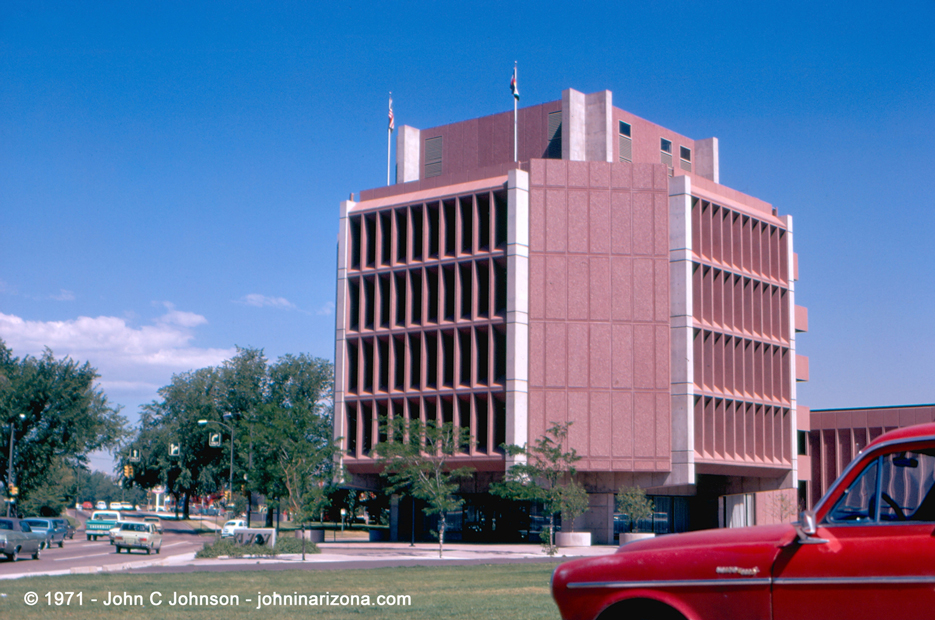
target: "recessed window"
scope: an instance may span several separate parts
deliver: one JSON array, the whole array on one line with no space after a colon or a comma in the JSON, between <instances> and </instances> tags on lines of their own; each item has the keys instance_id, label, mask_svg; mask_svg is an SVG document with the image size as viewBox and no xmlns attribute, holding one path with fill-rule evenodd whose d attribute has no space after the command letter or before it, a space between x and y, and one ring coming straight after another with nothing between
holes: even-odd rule
<instances>
[{"instance_id":1,"label":"recessed window","mask_svg":"<svg viewBox=\"0 0 935 620\"><path fill-rule=\"evenodd\" d=\"M562 111L550 112L548 118L548 123L547 136L549 140L545 158L550 159L562 159Z\"/></svg>"},{"instance_id":2,"label":"recessed window","mask_svg":"<svg viewBox=\"0 0 935 620\"><path fill-rule=\"evenodd\" d=\"M662 152L672 154L672 141L662 138L660 143Z\"/></svg>"},{"instance_id":3,"label":"recessed window","mask_svg":"<svg viewBox=\"0 0 935 620\"><path fill-rule=\"evenodd\" d=\"M631 125L623 121L619 121L618 149L619 151L619 161L624 162L632 162L632 146Z\"/></svg>"},{"instance_id":4,"label":"recessed window","mask_svg":"<svg viewBox=\"0 0 935 620\"><path fill-rule=\"evenodd\" d=\"M442 136L425 139L425 178L431 178L442 174L443 140Z\"/></svg>"},{"instance_id":5,"label":"recessed window","mask_svg":"<svg viewBox=\"0 0 935 620\"><path fill-rule=\"evenodd\" d=\"M682 160L690 162L691 160L691 150L683 146L680 146L680 157Z\"/></svg>"}]
</instances>

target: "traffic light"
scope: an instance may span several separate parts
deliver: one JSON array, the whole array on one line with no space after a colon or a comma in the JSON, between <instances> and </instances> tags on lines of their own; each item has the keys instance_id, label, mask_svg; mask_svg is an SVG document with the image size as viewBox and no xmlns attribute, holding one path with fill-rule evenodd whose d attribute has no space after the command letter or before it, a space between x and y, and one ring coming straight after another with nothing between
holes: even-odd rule
<instances>
[{"instance_id":1,"label":"traffic light","mask_svg":"<svg viewBox=\"0 0 935 620\"><path fill-rule=\"evenodd\" d=\"M124 468L124 477L128 479L133 477L133 467L130 465L125 465Z\"/></svg>"},{"instance_id":2,"label":"traffic light","mask_svg":"<svg viewBox=\"0 0 935 620\"><path fill-rule=\"evenodd\" d=\"M227 502L229 502L231 498L231 491L229 490L225 490L224 495L224 500Z\"/></svg>"},{"instance_id":3,"label":"traffic light","mask_svg":"<svg viewBox=\"0 0 935 620\"><path fill-rule=\"evenodd\" d=\"M10 496L13 497L17 496L19 492L18 487L13 485L10 485Z\"/></svg>"}]
</instances>

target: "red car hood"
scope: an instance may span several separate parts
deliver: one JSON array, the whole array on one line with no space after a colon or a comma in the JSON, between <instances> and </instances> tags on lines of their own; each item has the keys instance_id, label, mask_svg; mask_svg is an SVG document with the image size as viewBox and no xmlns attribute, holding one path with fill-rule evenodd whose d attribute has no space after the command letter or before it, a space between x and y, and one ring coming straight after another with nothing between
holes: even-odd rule
<instances>
[{"instance_id":1,"label":"red car hood","mask_svg":"<svg viewBox=\"0 0 935 620\"><path fill-rule=\"evenodd\" d=\"M553 577L553 588L566 586L570 583L638 582L643 583L689 580L700 580L769 577L773 563L780 549L796 539L796 532L791 524L740 528L708 530L664 536L629 543L612 555L576 560L559 565Z\"/></svg>"},{"instance_id":2,"label":"red car hood","mask_svg":"<svg viewBox=\"0 0 935 620\"><path fill-rule=\"evenodd\" d=\"M791 524L706 530L644 539L622 546L617 553L622 554L647 551L704 549L712 551L719 547L746 546L752 545L757 546L766 545L776 548L787 546L796 536L795 529Z\"/></svg>"}]
</instances>

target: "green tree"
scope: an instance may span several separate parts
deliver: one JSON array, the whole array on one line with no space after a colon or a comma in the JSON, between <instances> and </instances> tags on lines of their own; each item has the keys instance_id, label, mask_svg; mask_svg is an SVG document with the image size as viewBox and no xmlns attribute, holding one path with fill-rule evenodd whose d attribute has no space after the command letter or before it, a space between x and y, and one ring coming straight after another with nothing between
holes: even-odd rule
<instances>
[{"instance_id":1,"label":"green tree","mask_svg":"<svg viewBox=\"0 0 935 620\"><path fill-rule=\"evenodd\" d=\"M297 356L285 355L269 368L268 393L264 403L258 406L256 420L252 428L253 446L253 466L251 470L256 490L270 497L283 498L295 518L303 522L317 517L327 506L335 469L335 456L339 449L333 438L333 366L329 361L303 355Z\"/></svg>"},{"instance_id":2,"label":"green tree","mask_svg":"<svg viewBox=\"0 0 935 620\"><path fill-rule=\"evenodd\" d=\"M573 479L576 473L574 465L581 458L573 448L565 452L564 446L571 421L563 424L554 423L547 429L545 434L534 442L532 446L526 445L522 446L510 445L504 446L508 454L518 460L507 472L503 481L491 485L491 493L510 499L541 503L548 518L548 532L543 537L544 546L551 556L557 551L555 544L555 517L561 513L563 521L570 524L587 509L587 494L582 485Z\"/></svg>"},{"instance_id":3,"label":"green tree","mask_svg":"<svg viewBox=\"0 0 935 620\"><path fill-rule=\"evenodd\" d=\"M282 499L303 519L326 506L327 491L333 477L335 445L332 435L333 389L333 367L329 361L302 355L287 355L270 365L261 349L239 348L236 355L217 368L205 368L173 376L172 383L159 391L161 399L143 407L138 434L122 453L139 449L140 463L134 463L133 483L148 488L162 484L188 517L190 497L226 488L230 475L231 451L230 429L234 430L234 492L243 484L249 500L251 492L261 494L272 500ZM226 437L217 448L208 445L209 433L223 430ZM198 425L201 419L224 425ZM178 446L178 455L169 452L172 445ZM271 526L272 512L266 517Z\"/></svg>"},{"instance_id":4,"label":"green tree","mask_svg":"<svg viewBox=\"0 0 935 620\"><path fill-rule=\"evenodd\" d=\"M95 450L114 447L124 438L126 421L118 407L112 407L103 392L95 383L99 376L96 370L87 363L82 364L69 358L57 359L48 348L40 357L15 358L9 348L0 339L0 412L4 443L9 446L10 422L15 445L13 468L19 492L18 501L28 507L41 504L49 510L60 504L61 491L49 491L60 483L61 471L86 465L89 454ZM8 459L0 459L0 473L5 481L9 482ZM40 493L44 495L42 501L30 497Z\"/></svg>"},{"instance_id":5,"label":"green tree","mask_svg":"<svg viewBox=\"0 0 935 620\"><path fill-rule=\"evenodd\" d=\"M409 420L396 418L381 421L387 440L377 444L375 448L389 484L389 492L405 491L427 503L424 512L428 515L438 514L439 557L443 557L443 550L447 513L460 508L465 500L455 495L459 487L457 480L470 476L473 469L469 467L452 469L451 462L468 444L467 429L455 426L449 422L439 424L435 419L424 423L418 419Z\"/></svg>"},{"instance_id":6,"label":"green tree","mask_svg":"<svg viewBox=\"0 0 935 620\"><path fill-rule=\"evenodd\" d=\"M617 511L627 515L628 519L628 531L633 532L636 528L640 520L652 518L654 513L654 503L647 497L644 489L637 487L622 486L617 492L616 501L616 505Z\"/></svg>"},{"instance_id":7,"label":"green tree","mask_svg":"<svg viewBox=\"0 0 935 620\"><path fill-rule=\"evenodd\" d=\"M209 449L207 435L197 420L218 418L219 380L217 371L211 367L174 375L171 383L159 390L161 400L143 406L137 437L122 449L123 458L119 465L132 464L134 468L133 483L144 488L162 485L175 498L177 509L181 505L184 518L188 518L191 498L204 493L217 491L227 476L228 469L224 449ZM139 450L140 459L139 463L129 463L125 457L133 448Z\"/></svg>"}]
</instances>

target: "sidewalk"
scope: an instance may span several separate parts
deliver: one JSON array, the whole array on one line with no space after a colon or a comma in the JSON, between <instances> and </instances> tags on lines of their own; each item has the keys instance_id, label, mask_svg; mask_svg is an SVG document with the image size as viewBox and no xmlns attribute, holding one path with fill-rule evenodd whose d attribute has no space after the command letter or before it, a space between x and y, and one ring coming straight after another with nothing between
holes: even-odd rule
<instances>
[{"instance_id":1,"label":"sidewalk","mask_svg":"<svg viewBox=\"0 0 935 620\"><path fill-rule=\"evenodd\" d=\"M241 566L250 565L257 568L301 569L306 568L328 568L334 570L345 568L378 568L415 565L510 563L561 561L577 557L608 555L614 553L619 547L606 545L586 547L560 548L557 554L550 558L538 544L473 544L453 543L445 545L443 558L438 558L438 545L434 543L418 543L411 547L409 543L377 542L356 542L318 543L321 553L307 553L304 563L301 554L286 554L273 557L260 557L197 559L190 553L103 566L89 566L63 571L52 571L4 576L8 579L28 576L125 572L185 572L203 570L235 570Z\"/></svg>"}]
</instances>

